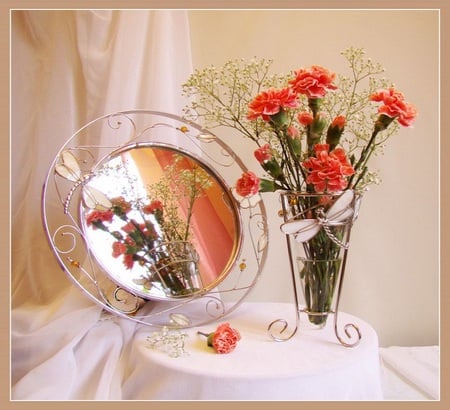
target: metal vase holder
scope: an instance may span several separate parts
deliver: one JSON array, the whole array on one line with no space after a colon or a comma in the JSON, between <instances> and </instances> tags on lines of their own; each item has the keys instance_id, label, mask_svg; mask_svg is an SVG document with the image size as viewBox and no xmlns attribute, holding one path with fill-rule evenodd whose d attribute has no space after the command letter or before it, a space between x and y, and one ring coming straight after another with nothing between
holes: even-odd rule
<instances>
[{"instance_id":1,"label":"metal vase holder","mask_svg":"<svg viewBox=\"0 0 450 410\"><path fill-rule=\"evenodd\" d=\"M344 338L338 327L339 305L341 296L348 253L351 228L357 217L361 196L348 189L345 193L346 199L338 197L333 206L325 213L323 207L316 207L314 214L317 217L308 219L303 215L299 218L299 214L293 215L292 210L285 206L285 202L282 197L285 222L280 229L286 234L287 246L289 258L295 306L295 327L289 332L289 322L285 319L277 319L271 322L268 327L268 332L271 338L277 342L288 341L299 331L301 315L303 313L309 316L334 314L334 333L339 342L346 347L354 347L358 345L362 337L360 330L354 323L348 323L343 326ZM322 313L312 312L300 305L298 289L301 285L300 275L295 265L298 257L295 251L295 246L299 246L299 243L315 234L307 231L323 229L325 233L334 243L340 247L342 260L338 279L335 285L333 303L330 310ZM333 234L333 228L338 226L343 228L345 235L340 239ZM297 193L283 193L280 195L295 195ZM312 209L308 209L309 214Z\"/></svg>"}]
</instances>

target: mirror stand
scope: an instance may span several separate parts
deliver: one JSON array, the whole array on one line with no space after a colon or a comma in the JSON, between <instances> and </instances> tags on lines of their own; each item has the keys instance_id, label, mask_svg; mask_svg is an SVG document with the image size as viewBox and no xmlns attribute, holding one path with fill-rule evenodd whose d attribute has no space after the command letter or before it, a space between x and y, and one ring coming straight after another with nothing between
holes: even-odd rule
<instances>
[{"instance_id":1,"label":"mirror stand","mask_svg":"<svg viewBox=\"0 0 450 410\"><path fill-rule=\"evenodd\" d=\"M171 114L145 110L133 110L109 114L88 123L68 139L58 152L49 168L43 187L42 202L43 225L52 250L65 273L88 297L111 313L148 326L183 328L197 326L218 320L236 309L257 283L266 257L268 239L265 207L259 195L250 199L239 197L234 190L235 182L247 169L234 151L217 136L198 125Z\"/></svg>"}]
</instances>

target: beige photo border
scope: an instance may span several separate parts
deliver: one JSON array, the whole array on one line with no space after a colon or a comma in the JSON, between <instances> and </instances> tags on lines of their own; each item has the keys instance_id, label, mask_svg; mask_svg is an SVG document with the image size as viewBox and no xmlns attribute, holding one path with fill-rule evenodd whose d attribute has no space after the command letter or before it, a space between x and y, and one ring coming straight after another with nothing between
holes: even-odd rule
<instances>
[{"instance_id":1,"label":"beige photo border","mask_svg":"<svg viewBox=\"0 0 450 410\"><path fill-rule=\"evenodd\" d=\"M448 151L450 135L448 124L449 118L447 111L450 106L449 85L450 68L448 58L450 34L448 30L450 8L448 0L437 1L429 0L416 1L398 0L323 1L319 0L302 1L264 0L255 1L237 0L198 0L118 1L97 0L87 1L42 1L38 0L18 1L1 0L0 5L0 49L2 54L0 77L1 105L0 133L2 140L0 170L2 190L10 192L10 146L12 142L10 132L10 63L10 9L19 9L180 9L427 9L440 10L441 44L441 93L440 97L441 117L441 141L440 145L441 185L440 195L441 205L441 250L447 249L449 236L450 220L448 213L449 200L448 181L444 178L450 174L448 162L445 155ZM441 360L441 401L421 402L410 401L354 402L247 402L169 401L130 401L124 402L102 401L44 401L40 402L28 401L11 401L10 396L10 273L10 205L9 196L1 195L1 225L3 229L0 263L1 286L0 355L1 360L0 373L0 408L5 409L50 409L64 410L74 408L95 409L99 408L110 409L120 408L135 409L193 409L206 408L213 410L235 406L242 406L248 409L331 409L336 410L393 409L402 408L409 410L430 408L443 409L448 407L450 394L448 388L449 375L448 368L448 351L449 308L446 297L450 292L446 273L450 272L447 252L441 252L440 272L441 308L440 312L441 322L440 342Z\"/></svg>"}]
</instances>

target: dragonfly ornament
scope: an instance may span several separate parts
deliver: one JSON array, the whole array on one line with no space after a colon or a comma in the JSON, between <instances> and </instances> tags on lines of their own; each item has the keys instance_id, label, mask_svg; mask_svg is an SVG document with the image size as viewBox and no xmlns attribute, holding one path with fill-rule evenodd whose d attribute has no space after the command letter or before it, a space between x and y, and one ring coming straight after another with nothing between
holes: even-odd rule
<instances>
[{"instance_id":1,"label":"dragonfly ornament","mask_svg":"<svg viewBox=\"0 0 450 410\"><path fill-rule=\"evenodd\" d=\"M297 215L281 225L281 229L286 235L294 235L296 242L305 242L312 238L323 228L326 233L333 242L344 248L348 248L348 244L344 243L333 234L330 227L345 224L354 214L354 199L355 195L353 190L346 190L325 213L322 207L317 210L317 218L313 219L294 219Z\"/></svg>"},{"instance_id":2,"label":"dragonfly ornament","mask_svg":"<svg viewBox=\"0 0 450 410\"><path fill-rule=\"evenodd\" d=\"M82 192L82 196L84 204L91 209L102 210L106 210L111 208L112 204L105 194L93 187L86 184L93 177L92 173L90 173L83 175L77 159L69 150L64 150L60 155L59 159L60 161L55 167L56 173L62 177L74 183L68 194L64 203L64 211L67 215L69 205L72 197L76 189L81 185L83 185Z\"/></svg>"}]
</instances>

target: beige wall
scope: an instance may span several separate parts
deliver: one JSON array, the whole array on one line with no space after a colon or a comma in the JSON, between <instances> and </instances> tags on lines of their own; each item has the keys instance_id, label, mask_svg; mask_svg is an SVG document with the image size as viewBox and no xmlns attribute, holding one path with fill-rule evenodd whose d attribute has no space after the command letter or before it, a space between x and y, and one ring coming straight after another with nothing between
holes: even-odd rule
<instances>
[{"instance_id":1,"label":"beige wall","mask_svg":"<svg viewBox=\"0 0 450 410\"><path fill-rule=\"evenodd\" d=\"M191 10L189 12L194 69L212 64L219 65L232 58L257 56L275 59L274 71L286 72L316 63L337 72L345 71L344 61L338 52L350 46L363 47L368 55L385 66L386 74L419 110L419 116L413 129L403 129L390 140L383 156L372 160L372 167L380 170L383 183L371 189L365 197L359 218L353 230L348 265L340 309L370 323L378 333L381 345L421 345L438 344L439 317L438 210L438 164L439 142L438 125L439 13L432 10L375 10L371 11L333 10L272 10L223 11ZM269 216L270 244L267 261L260 281L250 296L250 300L293 301L284 235L280 233L277 212L279 207L277 195L265 195L265 202ZM249 168L254 166L252 150L242 150L239 139L221 135L228 144L237 150Z\"/></svg>"}]
</instances>

